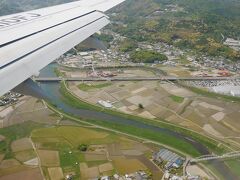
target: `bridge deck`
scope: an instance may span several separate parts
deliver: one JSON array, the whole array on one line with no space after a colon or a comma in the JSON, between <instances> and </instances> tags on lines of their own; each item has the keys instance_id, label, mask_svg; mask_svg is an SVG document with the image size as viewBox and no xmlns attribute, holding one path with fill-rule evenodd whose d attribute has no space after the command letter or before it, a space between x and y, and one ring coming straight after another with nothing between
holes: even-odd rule
<instances>
[{"instance_id":1,"label":"bridge deck","mask_svg":"<svg viewBox=\"0 0 240 180\"><path fill-rule=\"evenodd\" d=\"M64 80L65 81L160 81L176 81L180 80L187 81L218 81L233 80L240 79L240 78L222 77L145 77L120 77L102 78L90 78L72 77L67 77L63 78L59 77L37 77L39 78L34 78L35 81L42 82L56 82Z\"/></svg>"}]
</instances>

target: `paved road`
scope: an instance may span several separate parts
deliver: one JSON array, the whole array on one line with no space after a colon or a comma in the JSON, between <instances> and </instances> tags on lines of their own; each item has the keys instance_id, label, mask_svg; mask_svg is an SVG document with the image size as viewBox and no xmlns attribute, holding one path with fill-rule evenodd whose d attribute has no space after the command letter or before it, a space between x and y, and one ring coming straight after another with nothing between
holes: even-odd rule
<instances>
[{"instance_id":1,"label":"paved road","mask_svg":"<svg viewBox=\"0 0 240 180\"><path fill-rule=\"evenodd\" d=\"M94 78L88 77L90 78L74 77L67 77L63 78L59 77L42 77L34 78L35 81L42 82L58 82L63 80L66 81L175 81L179 80L188 81L218 81L233 80L240 79L240 77L235 78L229 77L174 77L166 76L164 77L120 77L102 78Z\"/></svg>"}]
</instances>

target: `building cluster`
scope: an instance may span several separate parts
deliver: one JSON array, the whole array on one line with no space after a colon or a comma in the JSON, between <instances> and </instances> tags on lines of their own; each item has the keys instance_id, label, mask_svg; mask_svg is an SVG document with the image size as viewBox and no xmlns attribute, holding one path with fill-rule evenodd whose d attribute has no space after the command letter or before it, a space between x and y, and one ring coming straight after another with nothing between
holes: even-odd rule
<instances>
[{"instance_id":1,"label":"building cluster","mask_svg":"<svg viewBox=\"0 0 240 180\"><path fill-rule=\"evenodd\" d=\"M217 69L221 70L225 70L224 72L220 72L223 73L218 75L223 76L229 76L229 73L226 71L237 72L235 73L240 73L240 62L233 62L223 57L212 57L207 55L189 56L187 54L187 50L186 52L179 49L171 45L169 45L163 42L156 43L154 44L150 44L146 42L142 42L138 44L138 48L156 51L162 53L168 57L168 61L163 62L159 62L165 65L175 66L179 64L178 60L182 55L187 56L187 60L188 60L190 64L186 66L188 67L192 67L201 69L206 67L209 68Z\"/></svg>"},{"instance_id":2,"label":"building cluster","mask_svg":"<svg viewBox=\"0 0 240 180\"><path fill-rule=\"evenodd\" d=\"M233 72L240 73L240 62L233 62L223 57L212 57L204 54L200 55L194 55L188 56L188 50L183 51L178 48L163 42L154 43L144 42L138 42L138 48L135 50L142 50L140 49L156 51L163 54L167 56L169 60L165 61L155 62L155 63L161 63L165 65L173 66L182 65L186 66L187 68L199 70L206 68L211 68L221 70L226 70L221 72L220 72L219 76L230 76L229 72ZM79 67L83 68L86 67L90 67L97 64L100 66L110 66L117 63L124 64L131 64L130 60L129 62L130 57L129 53L122 52L118 52L119 42L123 41L127 38L123 36L110 30L104 30L103 33L109 35L113 36L113 40L110 44L110 48L106 51L97 50L88 52L77 52L77 55L67 55L63 58L60 58L59 62L64 65L72 67ZM178 60L182 57L186 57L189 63L190 64L183 64Z\"/></svg>"},{"instance_id":3,"label":"building cluster","mask_svg":"<svg viewBox=\"0 0 240 180\"><path fill-rule=\"evenodd\" d=\"M234 79L230 80L226 80L216 81L218 80L210 81L212 80L206 81L207 80L201 81L188 81L184 83L187 83L189 85L194 87L207 88L211 91L222 94L234 96L240 96L240 79Z\"/></svg>"},{"instance_id":4,"label":"building cluster","mask_svg":"<svg viewBox=\"0 0 240 180\"><path fill-rule=\"evenodd\" d=\"M138 171L130 174L121 175L115 174L112 176L105 176L98 178L95 179L98 180L146 180L151 179L149 175L144 171L140 170L142 171Z\"/></svg>"},{"instance_id":5,"label":"building cluster","mask_svg":"<svg viewBox=\"0 0 240 180\"><path fill-rule=\"evenodd\" d=\"M107 78L117 76L117 74L113 72L109 71L101 71L103 70L97 71L95 70L93 66L92 69L92 70L87 72L87 76L90 77L100 77Z\"/></svg>"},{"instance_id":6,"label":"building cluster","mask_svg":"<svg viewBox=\"0 0 240 180\"><path fill-rule=\"evenodd\" d=\"M238 62L234 62L234 63L227 59L222 57L212 57L205 55L203 55L197 58L193 58L198 60L195 60L195 62L199 63L201 66L211 68L222 70L224 69L233 72L240 73L240 63Z\"/></svg>"},{"instance_id":7,"label":"building cluster","mask_svg":"<svg viewBox=\"0 0 240 180\"><path fill-rule=\"evenodd\" d=\"M98 65L103 67L105 66L109 66L114 65L117 60L117 62L121 62L123 63L128 61L129 57L129 54L119 53L111 49L110 49L106 51L101 50L97 50L85 52L79 52L75 55L71 54L67 54L63 56L58 59L58 63L60 63L60 64L68 67L85 68L90 68L94 65Z\"/></svg>"},{"instance_id":8,"label":"building cluster","mask_svg":"<svg viewBox=\"0 0 240 180\"><path fill-rule=\"evenodd\" d=\"M158 165L164 168L165 170L170 171L173 169L179 169L183 164L185 160L184 158L173 152L167 149L160 149L159 151L153 154L153 161Z\"/></svg>"},{"instance_id":9,"label":"building cluster","mask_svg":"<svg viewBox=\"0 0 240 180\"><path fill-rule=\"evenodd\" d=\"M163 54L167 56L169 61L171 61L175 60L179 58L179 56L183 55L184 53L183 51L171 45L169 45L165 43L161 42L152 44L150 44L146 42L140 42L139 44L138 42L138 47L141 49L155 51ZM161 62L159 63L163 63L165 62Z\"/></svg>"},{"instance_id":10,"label":"building cluster","mask_svg":"<svg viewBox=\"0 0 240 180\"><path fill-rule=\"evenodd\" d=\"M203 179L199 176L193 176L189 175L185 177L172 174L167 171L165 171L163 178L165 180L201 180Z\"/></svg>"},{"instance_id":11,"label":"building cluster","mask_svg":"<svg viewBox=\"0 0 240 180\"><path fill-rule=\"evenodd\" d=\"M0 97L0 106L3 106L8 105L17 101L18 101L18 97L19 99L22 95L18 93L8 92L10 93L5 94L4 96Z\"/></svg>"},{"instance_id":12,"label":"building cluster","mask_svg":"<svg viewBox=\"0 0 240 180\"><path fill-rule=\"evenodd\" d=\"M156 17L159 17L159 15L162 15L166 13L173 12L173 13L175 12L184 11L184 8L182 7L177 6L179 5L173 4L168 4L170 5L166 5L165 8L161 9L159 9L146 16L147 19L152 19Z\"/></svg>"},{"instance_id":13,"label":"building cluster","mask_svg":"<svg viewBox=\"0 0 240 180\"><path fill-rule=\"evenodd\" d=\"M237 51L240 51L240 40L236 40L231 38L227 38L224 43L226 45Z\"/></svg>"}]
</instances>

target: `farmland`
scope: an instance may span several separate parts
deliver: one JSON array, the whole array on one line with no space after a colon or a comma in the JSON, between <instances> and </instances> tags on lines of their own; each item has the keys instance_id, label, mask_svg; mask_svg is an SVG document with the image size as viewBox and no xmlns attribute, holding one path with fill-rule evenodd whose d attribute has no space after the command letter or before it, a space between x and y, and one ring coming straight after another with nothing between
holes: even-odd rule
<instances>
[{"instance_id":1,"label":"farmland","mask_svg":"<svg viewBox=\"0 0 240 180\"><path fill-rule=\"evenodd\" d=\"M68 174L73 174L75 178L92 178L107 175L112 175L116 173L122 174L131 173L139 170L148 169L145 165L136 158L127 160L123 152L126 150L134 150L138 152L138 156L144 156L145 153L151 153L152 149L146 145L112 133L106 132L93 128L88 128L68 126L58 126L49 128L37 129L32 132L32 139L38 149L37 151L46 177L50 178L54 175L56 171L61 172L62 170L64 177ZM86 152L79 151L78 146L83 143L87 144L89 148ZM114 145L115 150L111 150ZM143 147L139 149L134 149L138 147ZM161 174L159 171L157 177Z\"/></svg>"}]
</instances>

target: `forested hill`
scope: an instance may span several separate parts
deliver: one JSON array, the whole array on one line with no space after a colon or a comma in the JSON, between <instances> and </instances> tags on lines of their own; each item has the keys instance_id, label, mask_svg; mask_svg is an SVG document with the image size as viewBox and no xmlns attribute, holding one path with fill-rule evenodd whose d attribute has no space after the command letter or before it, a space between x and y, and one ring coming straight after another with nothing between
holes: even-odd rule
<instances>
[{"instance_id":1,"label":"forested hill","mask_svg":"<svg viewBox=\"0 0 240 180\"><path fill-rule=\"evenodd\" d=\"M113 17L118 23L113 25L112 28L116 31L136 41L144 41L157 42L161 41L183 48L187 48L195 50L198 52L206 53L215 56L223 56L233 60L240 60L240 53L222 44L226 38L240 39L240 0L129 0L119 9L119 13Z\"/></svg>"},{"instance_id":2,"label":"forested hill","mask_svg":"<svg viewBox=\"0 0 240 180\"><path fill-rule=\"evenodd\" d=\"M0 0L0 16L24 11L29 10L37 9L38 8L50 6L73 1L75 0Z\"/></svg>"},{"instance_id":3,"label":"forested hill","mask_svg":"<svg viewBox=\"0 0 240 180\"><path fill-rule=\"evenodd\" d=\"M187 48L215 56L221 55L233 60L240 60L240 53L224 45L223 42L227 37L236 39L240 39L240 0L127 0L124 4L114 9L111 18L111 19L117 23L110 26L113 30L125 36L134 41L142 41L157 42L162 41L183 48ZM4 15L38 8L72 1L74 0L0 0L0 15Z\"/></svg>"}]
</instances>

